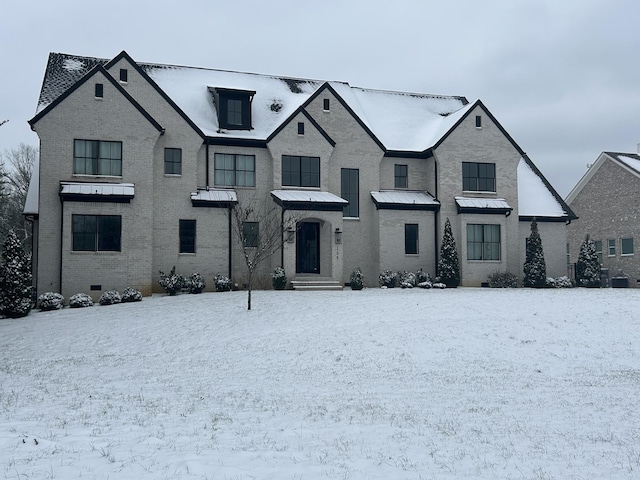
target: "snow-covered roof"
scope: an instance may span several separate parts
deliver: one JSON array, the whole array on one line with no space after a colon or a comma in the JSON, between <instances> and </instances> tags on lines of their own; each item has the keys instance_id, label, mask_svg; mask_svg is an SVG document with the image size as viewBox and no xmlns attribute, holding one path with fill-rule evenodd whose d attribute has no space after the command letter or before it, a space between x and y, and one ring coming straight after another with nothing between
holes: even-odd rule
<instances>
[{"instance_id":1,"label":"snow-covered roof","mask_svg":"<svg viewBox=\"0 0 640 480\"><path fill-rule=\"evenodd\" d=\"M616 159L627 166L635 171L635 172L640 173L640 155L636 154L628 153L604 152L608 155Z\"/></svg>"},{"instance_id":2,"label":"snow-covered roof","mask_svg":"<svg viewBox=\"0 0 640 480\"><path fill-rule=\"evenodd\" d=\"M490 198L468 197L455 196L456 203L460 208L494 210L513 210L504 198Z\"/></svg>"},{"instance_id":3,"label":"snow-covered roof","mask_svg":"<svg viewBox=\"0 0 640 480\"><path fill-rule=\"evenodd\" d=\"M99 196L117 196L134 197L134 184L130 183L101 183L93 182L89 183L73 182L60 182L60 195L76 195Z\"/></svg>"},{"instance_id":4,"label":"snow-covered roof","mask_svg":"<svg viewBox=\"0 0 640 480\"><path fill-rule=\"evenodd\" d=\"M470 107L466 98L459 96L446 96L375 90L353 87L346 83L340 82L293 78L192 67L138 63L140 67L206 136L216 138L265 140L316 92L325 85L329 85L342 99L387 150L421 152L433 146ZM97 65L106 65L110 60L55 53L51 52L36 113L41 112ZM255 92L252 101L252 130L227 130L219 128L216 109L211 89L222 88Z\"/></svg>"},{"instance_id":5,"label":"snow-covered roof","mask_svg":"<svg viewBox=\"0 0 640 480\"><path fill-rule=\"evenodd\" d=\"M441 204L436 199L426 192L422 191L385 190L387 191L372 191L371 194L374 202L378 208L399 208L424 209L435 208Z\"/></svg>"},{"instance_id":6,"label":"snow-covered roof","mask_svg":"<svg viewBox=\"0 0 640 480\"><path fill-rule=\"evenodd\" d=\"M321 191L291 190L271 190L271 195L277 199L284 202L309 203L332 203L346 205L350 202L329 192Z\"/></svg>"},{"instance_id":7,"label":"snow-covered roof","mask_svg":"<svg viewBox=\"0 0 640 480\"><path fill-rule=\"evenodd\" d=\"M565 211L564 207L549 189L542 179L531 167L523 157L519 163L517 172L518 184L518 216L548 218L573 216L572 212Z\"/></svg>"},{"instance_id":8,"label":"snow-covered roof","mask_svg":"<svg viewBox=\"0 0 640 480\"><path fill-rule=\"evenodd\" d=\"M224 189L202 189L191 193L191 198L192 202L200 202L223 203L237 203L237 195L234 190Z\"/></svg>"}]
</instances>

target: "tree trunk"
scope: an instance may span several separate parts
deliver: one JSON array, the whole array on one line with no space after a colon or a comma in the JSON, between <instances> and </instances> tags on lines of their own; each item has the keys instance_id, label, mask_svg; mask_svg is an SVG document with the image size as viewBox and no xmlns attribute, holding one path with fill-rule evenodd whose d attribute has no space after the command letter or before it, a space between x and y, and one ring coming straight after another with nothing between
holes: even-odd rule
<instances>
[{"instance_id":1,"label":"tree trunk","mask_svg":"<svg viewBox=\"0 0 640 480\"><path fill-rule=\"evenodd\" d=\"M249 272L248 281L248 290L247 305L247 309L251 311L251 306L252 286L252 271Z\"/></svg>"}]
</instances>

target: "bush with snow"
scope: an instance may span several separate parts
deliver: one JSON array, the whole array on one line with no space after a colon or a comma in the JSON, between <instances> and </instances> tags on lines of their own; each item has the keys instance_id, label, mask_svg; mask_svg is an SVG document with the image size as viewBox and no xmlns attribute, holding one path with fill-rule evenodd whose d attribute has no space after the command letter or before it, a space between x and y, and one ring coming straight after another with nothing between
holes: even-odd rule
<instances>
[{"instance_id":1,"label":"bush with snow","mask_svg":"<svg viewBox=\"0 0 640 480\"><path fill-rule=\"evenodd\" d=\"M437 272L440 282L450 287L457 287L460 283L460 267L456 244L453 234L449 218L445 221L444 231L441 244Z\"/></svg>"},{"instance_id":2,"label":"bush with snow","mask_svg":"<svg viewBox=\"0 0 640 480\"><path fill-rule=\"evenodd\" d=\"M123 303L136 302L142 300L142 295L140 291L136 289L130 287L126 287L123 292L121 299Z\"/></svg>"},{"instance_id":3,"label":"bush with snow","mask_svg":"<svg viewBox=\"0 0 640 480\"><path fill-rule=\"evenodd\" d=\"M418 284L427 282L431 282L431 278L429 274L430 273L425 272L421 269L419 269L416 273L416 281Z\"/></svg>"},{"instance_id":4,"label":"bush with snow","mask_svg":"<svg viewBox=\"0 0 640 480\"><path fill-rule=\"evenodd\" d=\"M69 299L69 306L72 308L78 308L89 307L94 305L92 298L88 295L84 293L79 293L72 295Z\"/></svg>"},{"instance_id":5,"label":"bush with snow","mask_svg":"<svg viewBox=\"0 0 640 480\"><path fill-rule=\"evenodd\" d=\"M233 286L231 279L219 273L215 275L214 280L215 288L217 292L222 292L231 291Z\"/></svg>"},{"instance_id":6,"label":"bush with snow","mask_svg":"<svg viewBox=\"0 0 640 480\"><path fill-rule=\"evenodd\" d=\"M433 285L431 281L422 281L424 282L419 282L417 285L417 287L425 289L429 289L433 287Z\"/></svg>"},{"instance_id":7,"label":"bush with snow","mask_svg":"<svg viewBox=\"0 0 640 480\"><path fill-rule=\"evenodd\" d=\"M416 286L417 282L416 274L412 272L403 271L398 273L398 277L401 288L413 288Z\"/></svg>"},{"instance_id":8,"label":"bush with snow","mask_svg":"<svg viewBox=\"0 0 640 480\"><path fill-rule=\"evenodd\" d=\"M38 297L37 305L39 309L43 311L47 311L61 309L64 305L64 298L61 294L52 292L45 292Z\"/></svg>"},{"instance_id":9,"label":"bush with snow","mask_svg":"<svg viewBox=\"0 0 640 480\"><path fill-rule=\"evenodd\" d=\"M115 290L110 290L102 293L102 294L99 300L100 305L108 305L117 304L121 302L121 296L119 292Z\"/></svg>"},{"instance_id":10,"label":"bush with snow","mask_svg":"<svg viewBox=\"0 0 640 480\"><path fill-rule=\"evenodd\" d=\"M197 272L192 274L189 280L187 281L188 285L189 292L193 294L198 294L202 292L206 286L206 284L202 276Z\"/></svg>"},{"instance_id":11,"label":"bush with snow","mask_svg":"<svg viewBox=\"0 0 640 480\"><path fill-rule=\"evenodd\" d=\"M2 253L2 263L0 263L0 314L10 318L19 318L28 315L33 305L33 294L31 264L31 255L26 253L14 231L10 230L7 235Z\"/></svg>"},{"instance_id":12,"label":"bush with snow","mask_svg":"<svg viewBox=\"0 0 640 480\"><path fill-rule=\"evenodd\" d=\"M600 271L600 265L595 246L595 242L587 235L581 246L577 263L576 264L576 278L579 286L593 288L598 288L601 286Z\"/></svg>"},{"instance_id":13,"label":"bush with snow","mask_svg":"<svg viewBox=\"0 0 640 480\"><path fill-rule=\"evenodd\" d=\"M553 288L573 288L574 285L570 278L566 276L562 276L554 278L549 277L545 280L548 287Z\"/></svg>"},{"instance_id":14,"label":"bush with snow","mask_svg":"<svg viewBox=\"0 0 640 480\"><path fill-rule=\"evenodd\" d=\"M524 287L529 287L540 288L546 286L546 266L541 238L538 229L535 217L531 223L531 231L530 235L526 240L526 259L523 268L523 278L522 283Z\"/></svg>"},{"instance_id":15,"label":"bush with snow","mask_svg":"<svg viewBox=\"0 0 640 480\"><path fill-rule=\"evenodd\" d=\"M352 290L362 290L364 285L363 283L364 277L362 270L358 266L352 272L350 276L350 286Z\"/></svg>"},{"instance_id":16,"label":"bush with snow","mask_svg":"<svg viewBox=\"0 0 640 480\"><path fill-rule=\"evenodd\" d=\"M395 288L397 281L397 273L389 270L383 270L379 275L379 282L381 287L388 288Z\"/></svg>"},{"instance_id":17,"label":"bush with snow","mask_svg":"<svg viewBox=\"0 0 640 480\"><path fill-rule=\"evenodd\" d=\"M518 283L518 277L510 272L494 272L488 276L489 283L489 287L494 288L516 288Z\"/></svg>"},{"instance_id":18,"label":"bush with snow","mask_svg":"<svg viewBox=\"0 0 640 480\"><path fill-rule=\"evenodd\" d=\"M285 272L284 268L278 266L274 270L272 274L272 285L273 289L278 290L284 290L286 286L287 282L286 272Z\"/></svg>"},{"instance_id":19,"label":"bush with snow","mask_svg":"<svg viewBox=\"0 0 640 480\"><path fill-rule=\"evenodd\" d=\"M441 282L437 282L432 284L432 288L439 289L443 289L447 288L447 285L445 283Z\"/></svg>"},{"instance_id":20,"label":"bush with snow","mask_svg":"<svg viewBox=\"0 0 640 480\"><path fill-rule=\"evenodd\" d=\"M159 271L160 278L159 283L165 290L167 294L171 296L176 295L178 291L184 287L186 283L186 278L180 275L175 272L175 266L173 266L169 274Z\"/></svg>"}]
</instances>

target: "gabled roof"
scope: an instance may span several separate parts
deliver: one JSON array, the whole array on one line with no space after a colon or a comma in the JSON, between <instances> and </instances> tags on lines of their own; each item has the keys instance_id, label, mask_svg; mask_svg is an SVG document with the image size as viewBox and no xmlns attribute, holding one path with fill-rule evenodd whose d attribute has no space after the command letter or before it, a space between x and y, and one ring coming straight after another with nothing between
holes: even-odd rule
<instances>
[{"instance_id":1,"label":"gabled roof","mask_svg":"<svg viewBox=\"0 0 640 480\"><path fill-rule=\"evenodd\" d=\"M561 221L578 219L576 215L567 204L557 193L535 166L525 155L521 159L518 165L517 175L518 181L518 215L521 220L531 221L534 217L539 221Z\"/></svg>"},{"instance_id":2,"label":"gabled roof","mask_svg":"<svg viewBox=\"0 0 640 480\"><path fill-rule=\"evenodd\" d=\"M142 72L158 90L210 143L251 141L255 145L263 146L268 138L297 111L326 88L332 92L384 151L422 152L433 146L441 134L447 132L460 115L454 115L468 104L465 97L436 95L376 90L353 87L346 83L255 74L203 68L133 62L124 51L117 57L110 60L56 53L51 52L37 108L37 115L62 96L96 66L108 68L121 58L126 58ZM220 129L210 88L231 88L256 92L252 104L252 130L228 130Z\"/></svg>"},{"instance_id":3,"label":"gabled roof","mask_svg":"<svg viewBox=\"0 0 640 480\"><path fill-rule=\"evenodd\" d=\"M572 203L585 186L606 161L610 161L618 165L631 174L640 178L640 154L616 152L611 152L603 151L594 164L590 165L587 171L566 197L566 203Z\"/></svg>"}]
</instances>

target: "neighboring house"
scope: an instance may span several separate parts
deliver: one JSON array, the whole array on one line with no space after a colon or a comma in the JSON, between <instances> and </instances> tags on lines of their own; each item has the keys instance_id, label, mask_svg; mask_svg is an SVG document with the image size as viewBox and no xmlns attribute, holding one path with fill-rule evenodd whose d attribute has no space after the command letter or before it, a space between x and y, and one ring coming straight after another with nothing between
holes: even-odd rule
<instances>
[{"instance_id":1,"label":"neighboring house","mask_svg":"<svg viewBox=\"0 0 640 480\"><path fill-rule=\"evenodd\" d=\"M297 218L297 229L288 234L282 250L262 266L261 274L267 277L275 266L283 265L289 278L318 278L345 285L356 266L363 269L366 284L377 285L380 270L423 270L435 276L444 219L450 218L461 261L462 285L479 286L494 271L509 271L520 276L532 217L537 217L549 275L565 275L566 224L576 216L480 100L470 104L464 97L417 94L358 88L342 83L135 62L125 51L110 60L51 53L49 59L35 117L29 122L40 138L39 185L33 186L29 214L35 219L37 290L99 295L104 289L136 287L146 294L159 290L158 270L169 271L173 265L185 276L198 270L210 284L215 273L227 274L242 286L246 273L240 247L231 228L230 209L252 200ZM246 222L248 239L260 236L260 224Z\"/></svg>"},{"instance_id":2,"label":"neighboring house","mask_svg":"<svg viewBox=\"0 0 640 480\"><path fill-rule=\"evenodd\" d=\"M571 224L568 229L567 261L573 264L577 262L581 244L588 234L595 243L605 279L626 278L628 286L637 287L640 279L640 204L640 144L636 153L602 152L569 194L565 200L581 219Z\"/></svg>"}]
</instances>

